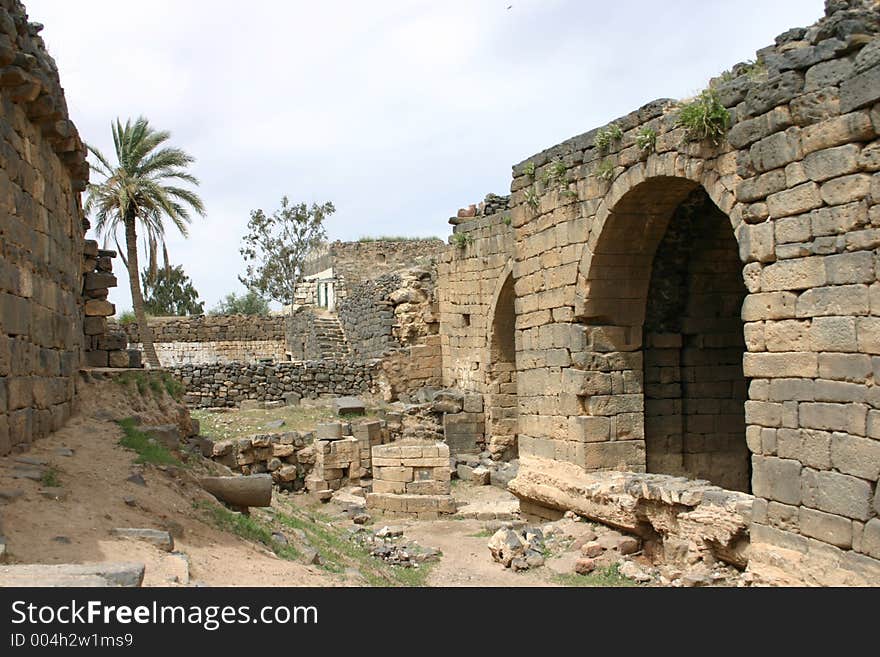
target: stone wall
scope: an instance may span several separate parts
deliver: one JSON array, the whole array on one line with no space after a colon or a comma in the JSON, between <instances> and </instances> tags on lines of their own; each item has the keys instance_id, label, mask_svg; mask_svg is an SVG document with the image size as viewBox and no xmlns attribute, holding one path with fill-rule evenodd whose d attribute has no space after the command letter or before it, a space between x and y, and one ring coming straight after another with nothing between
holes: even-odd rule
<instances>
[{"instance_id":1,"label":"stone wall","mask_svg":"<svg viewBox=\"0 0 880 657\"><path fill-rule=\"evenodd\" d=\"M0 217L0 400L0 455L25 449L30 442L60 428L72 412L75 390L73 381L81 362L83 341L81 265L83 253L83 233L88 224L83 221L79 195L89 181L84 147L68 114L55 63L46 52L38 24L29 23L23 5L16 0L0 0Z\"/></svg>"},{"instance_id":2,"label":"stone wall","mask_svg":"<svg viewBox=\"0 0 880 657\"><path fill-rule=\"evenodd\" d=\"M340 322L335 315L309 307L302 307L296 309L285 318L286 342L286 351L291 360L312 360L348 357L351 352Z\"/></svg>"},{"instance_id":3,"label":"stone wall","mask_svg":"<svg viewBox=\"0 0 880 657\"><path fill-rule=\"evenodd\" d=\"M237 362L251 363L268 359L281 361L286 359L286 347L285 316L220 315L175 317L156 317L148 319L153 335L154 343L161 366L169 367L189 364L200 365ZM140 346L140 336L136 322L119 325L113 322L112 327L126 333L130 346Z\"/></svg>"},{"instance_id":4,"label":"stone wall","mask_svg":"<svg viewBox=\"0 0 880 657\"><path fill-rule=\"evenodd\" d=\"M115 314L115 306L108 301L109 288L117 286L117 281L112 269L112 261L117 255L115 251L99 249L96 240L86 240L84 245L83 262L83 286L84 318L83 322L84 344L84 363L91 367L136 368L142 367L142 355L139 349L128 349L127 336L117 326L108 324L107 318Z\"/></svg>"},{"instance_id":5,"label":"stone wall","mask_svg":"<svg viewBox=\"0 0 880 657\"><path fill-rule=\"evenodd\" d=\"M382 395L388 401L396 400L425 387L439 387L442 383L438 304L436 298L436 268L408 268L356 285L352 290L352 294L338 304L339 319L352 353L355 358L382 358Z\"/></svg>"},{"instance_id":6,"label":"stone wall","mask_svg":"<svg viewBox=\"0 0 880 657\"><path fill-rule=\"evenodd\" d=\"M484 203L481 207L460 211L459 215L475 214L473 217L461 216L449 220L454 226L453 246L439 265L439 282L438 287L443 385L485 395L485 414L480 413L479 421L466 422L456 427L458 435L473 425L471 441L488 447L497 456L515 457L517 428L516 365L517 350L514 321L513 260L515 253L515 235L509 212L497 210L500 203Z\"/></svg>"},{"instance_id":7,"label":"stone wall","mask_svg":"<svg viewBox=\"0 0 880 657\"><path fill-rule=\"evenodd\" d=\"M426 265L448 248L446 243L439 239L412 239L410 240L384 240L357 242L333 242L312 254L304 267L304 275L308 276L332 268L341 283L337 288L337 299L347 296L347 287L417 264Z\"/></svg>"},{"instance_id":8,"label":"stone wall","mask_svg":"<svg viewBox=\"0 0 880 657\"><path fill-rule=\"evenodd\" d=\"M880 17L872 0L828 1L826 17L810 28L791 29L758 54L759 66L738 65L712 85L717 99L731 111L731 127L719 141L693 140L679 121L680 103L667 99L653 102L603 127L565 141L514 166L511 188L509 242L502 237L500 222L480 216L458 222L453 239L459 247L441 268L441 323L445 384L482 392L487 385L491 347L489 290L501 290L499 277L509 253L515 296L515 377L520 474L525 482L549 462L569 463L582 473L604 470L646 471L664 460L646 456L646 398L709 411L685 419L683 443L702 444L703 464L689 471L717 476L711 453L737 453L720 429L742 425L723 421L722 387L741 397L733 351L742 349L742 377L748 380L748 398L743 405L754 495L749 566L758 581L880 583L880 434L875 427L880 405L873 375L880 342L877 257L880 252ZM662 270L665 254L658 253L678 208L700 188L729 222L728 234L706 235L685 296L685 327L670 338L646 323L655 262ZM731 326L736 308L696 304L711 280L721 281L713 300L727 304L737 296L732 261L746 288L740 309L743 343ZM712 372L724 377L699 393L684 377ZM671 349L679 363L660 380L659 349ZM665 383L679 386L680 397L650 397ZM547 484L540 496L567 495Z\"/></svg>"},{"instance_id":9,"label":"stone wall","mask_svg":"<svg viewBox=\"0 0 880 657\"><path fill-rule=\"evenodd\" d=\"M295 393L301 397L317 398L321 394L339 396L373 392L376 388L375 379L378 365L375 361L363 362L336 360L285 362L270 364L256 364L238 363L176 366L167 368L186 388L185 402L191 407L233 407L248 399L262 401L282 401L288 393Z\"/></svg>"},{"instance_id":10,"label":"stone wall","mask_svg":"<svg viewBox=\"0 0 880 657\"><path fill-rule=\"evenodd\" d=\"M192 342L207 342L228 341L232 342L255 341L270 341L283 342L285 338L284 317L271 315L194 315L196 316L151 317L148 321L155 343ZM120 325L131 343L140 343L140 338L137 322Z\"/></svg>"},{"instance_id":11,"label":"stone wall","mask_svg":"<svg viewBox=\"0 0 880 657\"><path fill-rule=\"evenodd\" d=\"M391 294L403 285L399 272L391 272L351 287L351 294L339 302L337 311L341 325L355 357L366 358L380 357L401 344L392 333L396 322L394 304L390 298Z\"/></svg>"}]
</instances>

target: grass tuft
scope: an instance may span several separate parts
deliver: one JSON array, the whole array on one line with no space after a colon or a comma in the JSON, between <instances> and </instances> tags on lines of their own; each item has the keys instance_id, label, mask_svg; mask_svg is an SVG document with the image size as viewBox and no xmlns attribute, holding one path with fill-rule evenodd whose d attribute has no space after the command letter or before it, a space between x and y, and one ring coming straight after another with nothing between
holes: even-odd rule
<instances>
[{"instance_id":1,"label":"grass tuft","mask_svg":"<svg viewBox=\"0 0 880 657\"><path fill-rule=\"evenodd\" d=\"M575 587L633 587L638 585L632 580L621 575L619 571L619 565L615 563L585 575L580 575L575 573L557 575L554 579L556 582L564 586Z\"/></svg>"},{"instance_id":2,"label":"grass tuft","mask_svg":"<svg viewBox=\"0 0 880 657\"><path fill-rule=\"evenodd\" d=\"M194 507L208 514L210 520L217 528L234 534L244 539L262 544L271 550L279 557L286 560L295 560L300 556L300 552L293 546L284 544L276 540L272 535L272 531L260 521L251 516L233 512L218 504L213 504L207 501L198 501L193 503Z\"/></svg>"},{"instance_id":3,"label":"grass tuft","mask_svg":"<svg viewBox=\"0 0 880 657\"><path fill-rule=\"evenodd\" d=\"M135 463L149 463L157 465L172 465L179 466L183 465L167 448L153 441L144 433L138 429L133 418L126 418L117 422L123 430L124 434L120 441L120 445L126 448L134 450L138 455Z\"/></svg>"}]
</instances>

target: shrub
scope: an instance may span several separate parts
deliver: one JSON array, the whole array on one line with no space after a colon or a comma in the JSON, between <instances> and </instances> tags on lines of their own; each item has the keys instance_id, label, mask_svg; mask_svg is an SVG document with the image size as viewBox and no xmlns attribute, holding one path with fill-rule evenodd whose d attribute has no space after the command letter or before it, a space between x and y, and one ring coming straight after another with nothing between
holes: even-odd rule
<instances>
[{"instance_id":1,"label":"shrub","mask_svg":"<svg viewBox=\"0 0 880 657\"><path fill-rule=\"evenodd\" d=\"M706 89L697 98L686 104L680 109L677 125L686 128L686 140L691 141L700 141L708 138L714 145L720 144L730 126L731 120L730 113L720 102L717 92L713 89Z\"/></svg>"},{"instance_id":2,"label":"shrub","mask_svg":"<svg viewBox=\"0 0 880 657\"><path fill-rule=\"evenodd\" d=\"M622 139L623 133L622 129L615 123L610 125L607 127L599 130L595 138L595 144L598 149L603 152L608 150L612 143L616 142Z\"/></svg>"},{"instance_id":3,"label":"shrub","mask_svg":"<svg viewBox=\"0 0 880 657\"><path fill-rule=\"evenodd\" d=\"M655 150L657 134L655 130L646 126L639 130L636 137L636 144L639 149L645 152L651 152Z\"/></svg>"}]
</instances>

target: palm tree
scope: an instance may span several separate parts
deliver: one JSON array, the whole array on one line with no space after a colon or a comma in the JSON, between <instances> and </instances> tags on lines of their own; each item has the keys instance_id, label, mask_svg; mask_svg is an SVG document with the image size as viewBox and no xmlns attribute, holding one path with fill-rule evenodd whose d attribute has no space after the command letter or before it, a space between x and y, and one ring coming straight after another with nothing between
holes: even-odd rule
<instances>
[{"instance_id":1,"label":"palm tree","mask_svg":"<svg viewBox=\"0 0 880 657\"><path fill-rule=\"evenodd\" d=\"M107 240L112 235L118 247L117 230L121 225L124 229L127 257L122 258L128 272L134 310L147 362L152 367L159 367L151 331L146 321L143 297L140 285L137 246L137 228L141 228L149 242L150 270L155 269L156 243L164 244L165 228L163 221L166 216L183 235L187 236L191 209L202 216L206 215L203 202L192 190L168 184L179 180L198 186L198 180L184 169L195 160L181 149L161 145L170 138L170 132L154 130L146 118L140 117L135 121L128 120L123 127L119 119L111 126L118 165L113 166L97 148L87 145L97 162L90 167L103 180L89 185L84 211L88 215L94 213L96 233Z\"/></svg>"}]
</instances>

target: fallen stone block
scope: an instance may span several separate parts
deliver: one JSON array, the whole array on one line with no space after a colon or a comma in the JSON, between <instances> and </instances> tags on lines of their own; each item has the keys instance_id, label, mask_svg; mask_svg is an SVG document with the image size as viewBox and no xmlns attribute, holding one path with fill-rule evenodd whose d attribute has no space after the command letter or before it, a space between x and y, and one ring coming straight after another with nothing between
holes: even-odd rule
<instances>
[{"instance_id":1,"label":"fallen stone block","mask_svg":"<svg viewBox=\"0 0 880 657\"><path fill-rule=\"evenodd\" d=\"M343 425L339 422L333 422L331 423L322 423L317 425L315 432L316 440L341 440L343 435Z\"/></svg>"},{"instance_id":2,"label":"fallen stone block","mask_svg":"<svg viewBox=\"0 0 880 657\"><path fill-rule=\"evenodd\" d=\"M110 563L76 564L29 564L0 566L0 587L139 587L143 580L145 565L138 563Z\"/></svg>"},{"instance_id":3,"label":"fallen stone block","mask_svg":"<svg viewBox=\"0 0 880 657\"><path fill-rule=\"evenodd\" d=\"M287 406L299 406L301 402L301 395L294 392L284 393L284 401Z\"/></svg>"},{"instance_id":4,"label":"fallen stone block","mask_svg":"<svg viewBox=\"0 0 880 657\"><path fill-rule=\"evenodd\" d=\"M173 551L174 547L174 539L168 531L145 528L115 528L110 530L112 535L148 543L158 548L167 552Z\"/></svg>"},{"instance_id":5,"label":"fallen stone block","mask_svg":"<svg viewBox=\"0 0 880 657\"><path fill-rule=\"evenodd\" d=\"M214 477L203 477L199 479L200 486L220 500L234 506L241 507L267 507L271 505L272 493L272 477L266 473L244 476Z\"/></svg>"},{"instance_id":6,"label":"fallen stone block","mask_svg":"<svg viewBox=\"0 0 880 657\"><path fill-rule=\"evenodd\" d=\"M472 469L471 480L473 484L481 486L490 484L491 477L491 473L489 469L482 466Z\"/></svg>"},{"instance_id":7,"label":"fallen stone block","mask_svg":"<svg viewBox=\"0 0 880 657\"><path fill-rule=\"evenodd\" d=\"M363 415L365 412L365 403L357 397L347 396L345 397L339 397L333 400L334 409L337 415L344 417L356 415Z\"/></svg>"}]
</instances>

